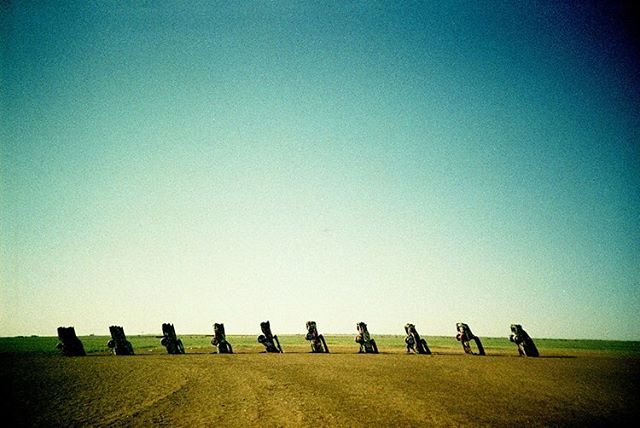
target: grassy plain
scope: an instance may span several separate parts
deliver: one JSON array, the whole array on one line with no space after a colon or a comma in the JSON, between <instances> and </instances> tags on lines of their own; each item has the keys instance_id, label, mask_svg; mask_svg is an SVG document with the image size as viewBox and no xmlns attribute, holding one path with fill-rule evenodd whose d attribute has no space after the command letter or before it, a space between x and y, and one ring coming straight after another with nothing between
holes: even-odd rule
<instances>
[{"instance_id":1,"label":"grassy plain","mask_svg":"<svg viewBox=\"0 0 640 428\"><path fill-rule=\"evenodd\" d=\"M254 336L228 336L236 355L216 355L207 335L182 336L188 355L170 356L159 344L159 339L148 336L129 336L136 351L135 357L117 357L109 354L105 336L80 337L90 355L80 358L63 358L55 351L56 337L0 338L0 380L9 390L9 417L12 424L26 426L147 426L151 424L210 426L406 426L414 425L459 426L511 426L523 424L537 426L587 426L622 425L638 417L637 404L640 400L640 342L633 342L536 339L542 358L518 358L515 346L505 338L482 338L488 355L484 357L464 355L459 344L450 337L426 337L434 355L406 355L401 336L376 336L381 355L359 355L352 336L326 336L332 354L311 354L303 337L298 335L282 336L281 341L286 354L264 354Z\"/></svg>"}]
</instances>

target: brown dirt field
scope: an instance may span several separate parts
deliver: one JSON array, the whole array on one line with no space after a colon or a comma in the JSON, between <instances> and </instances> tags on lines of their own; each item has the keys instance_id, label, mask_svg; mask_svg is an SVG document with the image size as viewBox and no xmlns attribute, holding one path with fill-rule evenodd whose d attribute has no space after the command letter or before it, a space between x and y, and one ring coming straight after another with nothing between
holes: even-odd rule
<instances>
[{"instance_id":1,"label":"brown dirt field","mask_svg":"<svg viewBox=\"0 0 640 428\"><path fill-rule=\"evenodd\" d=\"M152 353L127 357L96 355L79 358L28 354L0 354L0 380L8 392L10 426L145 426L152 425L243 426L406 426L425 425L448 426L576 426L623 425L638 417L640 359L588 354L567 357L558 355L548 358L529 359L506 355L475 357L461 354L411 355L395 352L377 355L358 355L350 348L326 355L302 353L217 355L206 353L175 356Z\"/></svg>"}]
</instances>

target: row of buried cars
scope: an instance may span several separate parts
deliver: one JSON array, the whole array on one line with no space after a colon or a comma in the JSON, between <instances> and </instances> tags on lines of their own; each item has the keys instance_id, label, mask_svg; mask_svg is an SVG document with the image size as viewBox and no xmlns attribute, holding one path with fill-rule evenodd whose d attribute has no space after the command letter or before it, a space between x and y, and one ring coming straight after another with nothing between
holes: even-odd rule
<instances>
[{"instance_id":1,"label":"row of buried cars","mask_svg":"<svg viewBox=\"0 0 640 428\"><path fill-rule=\"evenodd\" d=\"M58 334L59 342L57 346L65 356L82 356L86 355L83 344L77 336L74 327L58 327ZM485 355L485 351L480 338L474 335L468 325L464 323L456 323L457 332L456 339L461 343L465 353L475 355ZM519 324L511 324L511 330L510 341L516 344L520 356L538 357L539 353L532 339ZM109 326L111 337L107 344L115 355L134 355L134 350L132 345L127 339L122 326ZM419 354L432 354L426 340L419 335L414 324L409 323L404 326L406 335L404 341L408 352L413 352ZM165 347L169 354L185 354L185 349L183 343L177 336L173 324L163 323L162 328L161 345ZM356 325L357 331L354 341L360 345L359 353L379 353L377 343L368 331L367 326L364 322L360 322ZM316 321L308 321L306 325L307 331L305 338L310 344L312 353L330 353L323 335L318 332ZM265 352L276 353L284 353L278 337L272 333L269 320L260 324L262 333L257 339L265 348ZM232 345L227 341L224 325L215 323L211 344L217 348L218 353L233 353Z\"/></svg>"}]
</instances>

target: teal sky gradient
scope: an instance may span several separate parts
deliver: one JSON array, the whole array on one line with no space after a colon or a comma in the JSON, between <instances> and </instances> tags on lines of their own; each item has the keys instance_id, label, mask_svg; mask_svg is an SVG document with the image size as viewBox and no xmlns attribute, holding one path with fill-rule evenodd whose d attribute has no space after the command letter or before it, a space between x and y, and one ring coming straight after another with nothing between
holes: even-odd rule
<instances>
[{"instance_id":1,"label":"teal sky gradient","mask_svg":"<svg viewBox=\"0 0 640 428\"><path fill-rule=\"evenodd\" d=\"M543 2L123 2L14 2L1 5L0 206L0 335L54 334L58 325L74 325L79 334L107 334L109 324L123 325L128 333L158 333L162 322L174 322L178 332L212 332L212 322L224 322L228 333L259 333L259 322L270 318L275 333L303 332L306 320L315 319L321 332L352 333L358 320L367 322L372 333L402 333L405 322L414 322L422 335L454 334L456 321L467 322L479 336L508 336L510 323L521 323L533 337L640 339L637 323L640 310L640 82L637 35L630 27L629 4Z\"/></svg>"}]
</instances>

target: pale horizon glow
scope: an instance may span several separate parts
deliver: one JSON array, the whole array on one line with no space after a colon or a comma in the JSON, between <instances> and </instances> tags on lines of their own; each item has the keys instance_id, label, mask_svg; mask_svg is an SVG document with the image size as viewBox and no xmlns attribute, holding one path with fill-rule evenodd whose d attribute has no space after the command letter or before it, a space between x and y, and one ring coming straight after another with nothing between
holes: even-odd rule
<instances>
[{"instance_id":1,"label":"pale horizon glow","mask_svg":"<svg viewBox=\"0 0 640 428\"><path fill-rule=\"evenodd\" d=\"M638 47L623 5L489 2L400 3L229 2L14 2L1 5L0 160L0 336L55 335L57 326L75 326L77 334L108 334L108 325L123 325L127 334L158 333L163 322L173 322L179 334L213 332L212 323L223 322L228 334L259 334L259 322L269 319L276 334L303 333L306 320L316 320L321 333L354 334L356 321L366 321L372 334L402 334L404 324L412 321L423 335L455 335L455 322L466 322L479 337L508 336L510 323L519 323L534 337L640 340L640 200Z\"/></svg>"}]
</instances>

